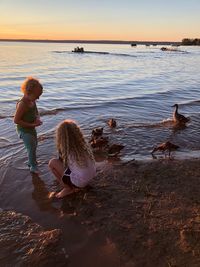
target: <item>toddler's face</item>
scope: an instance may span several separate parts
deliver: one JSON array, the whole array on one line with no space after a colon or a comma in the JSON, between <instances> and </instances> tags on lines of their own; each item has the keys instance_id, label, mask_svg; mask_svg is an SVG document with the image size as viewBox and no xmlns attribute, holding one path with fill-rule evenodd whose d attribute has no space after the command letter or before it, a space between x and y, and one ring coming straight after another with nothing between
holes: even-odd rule
<instances>
[{"instance_id":1,"label":"toddler's face","mask_svg":"<svg viewBox=\"0 0 200 267\"><path fill-rule=\"evenodd\" d=\"M39 99L39 98L41 95L43 91L40 87L36 87L32 95L34 99L34 100Z\"/></svg>"}]
</instances>

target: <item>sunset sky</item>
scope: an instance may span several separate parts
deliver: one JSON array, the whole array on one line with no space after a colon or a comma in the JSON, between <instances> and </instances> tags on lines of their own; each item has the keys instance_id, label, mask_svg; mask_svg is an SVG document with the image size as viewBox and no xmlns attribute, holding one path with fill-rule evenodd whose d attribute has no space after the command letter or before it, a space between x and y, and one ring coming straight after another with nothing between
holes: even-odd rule
<instances>
[{"instance_id":1,"label":"sunset sky","mask_svg":"<svg viewBox=\"0 0 200 267\"><path fill-rule=\"evenodd\" d=\"M73 39L86 40L130 40L153 41L180 41L184 38L200 38L200 0L0 0L0 38L15 38L38 39L64 39L68 40Z\"/></svg>"}]
</instances>

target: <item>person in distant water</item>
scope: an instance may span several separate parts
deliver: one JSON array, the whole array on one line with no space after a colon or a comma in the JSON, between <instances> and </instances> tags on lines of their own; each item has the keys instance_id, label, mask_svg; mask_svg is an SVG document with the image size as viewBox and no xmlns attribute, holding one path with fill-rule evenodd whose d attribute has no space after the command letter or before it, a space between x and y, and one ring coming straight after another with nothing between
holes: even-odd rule
<instances>
[{"instance_id":1,"label":"person in distant water","mask_svg":"<svg viewBox=\"0 0 200 267\"><path fill-rule=\"evenodd\" d=\"M83 135L80 129L77 124L73 121L69 120L65 120L58 125L56 132L56 144L59 155L59 159L54 158L49 161L49 167L52 172L57 179L63 187L61 191L55 195L58 199L78 191L78 189L83 188L93 179L96 174L95 162L92 151L85 140Z\"/></svg>"},{"instance_id":2,"label":"person in distant water","mask_svg":"<svg viewBox=\"0 0 200 267\"><path fill-rule=\"evenodd\" d=\"M14 117L14 123L17 124L17 132L19 136L23 141L28 154L28 164L31 173L39 174L38 173L37 163L36 159L37 139L37 133L35 128L41 125L42 123L39 116L38 110L36 105L36 101L41 95L43 91L43 87L37 79L30 77L28 77L21 86L21 90L24 95L18 102L16 106L16 111Z\"/></svg>"}]
</instances>

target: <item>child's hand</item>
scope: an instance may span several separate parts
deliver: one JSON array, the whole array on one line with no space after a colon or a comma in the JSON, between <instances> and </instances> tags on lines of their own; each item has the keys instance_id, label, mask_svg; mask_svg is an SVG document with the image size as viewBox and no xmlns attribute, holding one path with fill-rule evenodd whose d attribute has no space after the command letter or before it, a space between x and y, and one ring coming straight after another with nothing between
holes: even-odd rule
<instances>
[{"instance_id":1,"label":"child's hand","mask_svg":"<svg viewBox=\"0 0 200 267\"><path fill-rule=\"evenodd\" d=\"M35 122L35 127L42 125L44 123L39 119L41 118L37 118Z\"/></svg>"}]
</instances>

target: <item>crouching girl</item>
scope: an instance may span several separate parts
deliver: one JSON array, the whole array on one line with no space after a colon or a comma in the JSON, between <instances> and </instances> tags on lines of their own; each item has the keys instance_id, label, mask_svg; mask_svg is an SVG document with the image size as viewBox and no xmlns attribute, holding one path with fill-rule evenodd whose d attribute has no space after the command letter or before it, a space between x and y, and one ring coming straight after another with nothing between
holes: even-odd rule
<instances>
[{"instance_id":1,"label":"crouching girl","mask_svg":"<svg viewBox=\"0 0 200 267\"><path fill-rule=\"evenodd\" d=\"M59 159L54 158L49 161L49 167L52 172L57 179L63 187L61 191L55 195L57 198L61 198L67 195L74 193L78 188L83 188L93 179L96 174L95 162L92 151L85 140L83 135L80 129L77 124L73 121L69 120L65 120L58 125L56 132L56 144L59 155Z\"/></svg>"}]
</instances>

